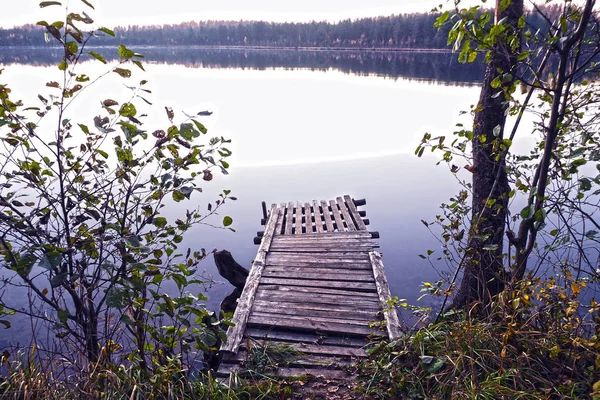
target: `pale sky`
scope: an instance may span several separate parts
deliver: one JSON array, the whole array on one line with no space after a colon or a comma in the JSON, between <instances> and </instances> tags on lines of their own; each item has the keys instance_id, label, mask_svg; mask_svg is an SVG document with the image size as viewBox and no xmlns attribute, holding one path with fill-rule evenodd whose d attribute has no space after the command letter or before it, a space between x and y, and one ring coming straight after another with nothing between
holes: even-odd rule
<instances>
[{"instance_id":1,"label":"pale sky","mask_svg":"<svg viewBox=\"0 0 600 400\"><path fill-rule=\"evenodd\" d=\"M343 19L396 14L408 12L426 12L440 4L446 4L448 0L303 0L299 1L281 0L89 0L96 8L95 12L87 7L79 0L62 0L63 5L68 5L71 11L78 12L84 10L102 26L161 24L196 20L237 20L298 21L324 20L335 21ZM64 10L56 6L39 9L40 0L0 0L0 4L5 3L0 18L0 27L8 27L45 20L51 22L64 16Z\"/></svg>"}]
</instances>

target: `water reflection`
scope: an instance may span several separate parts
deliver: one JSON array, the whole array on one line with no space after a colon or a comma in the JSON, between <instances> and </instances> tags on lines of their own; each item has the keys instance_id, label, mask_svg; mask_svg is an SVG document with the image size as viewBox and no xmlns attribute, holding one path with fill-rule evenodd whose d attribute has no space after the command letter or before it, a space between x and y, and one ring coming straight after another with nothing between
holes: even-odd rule
<instances>
[{"instance_id":1,"label":"water reflection","mask_svg":"<svg viewBox=\"0 0 600 400\"><path fill-rule=\"evenodd\" d=\"M471 85L481 81L484 71L483 63L461 64L456 61L456 55L451 53L395 52L373 51L365 52L330 50L289 50L189 47L143 47L134 49L146 57L146 62L154 63L179 64L194 68L224 69L229 68L259 70L282 68L287 69L305 69L323 71L333 70L355 75L377 75L396 79L403 78L414 80L434 81L449 84ZM22 64L46 66L58 63L62 54L59 48L41 48L37 47L23 48L0 48L0 64ZM109 59L117 59L115 48L95 49Z\"/></svg>"}]
</instances>

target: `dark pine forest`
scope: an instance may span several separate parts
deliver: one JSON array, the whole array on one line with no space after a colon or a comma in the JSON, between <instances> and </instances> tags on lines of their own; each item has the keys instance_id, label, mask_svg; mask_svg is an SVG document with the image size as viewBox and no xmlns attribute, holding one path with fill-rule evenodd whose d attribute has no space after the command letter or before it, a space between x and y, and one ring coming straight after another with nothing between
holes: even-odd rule
<instances>
[{"instance_id":1,"label":"dark pine forest","mask_svg":"<svg viewBox=\"0 0 600 400\"><path fill-rule=\"evenodd\" d=\"M446 25L440 32L433 26L439 14L433 13L418 13L352 20L348 19L337 22L281 23L272 23L260 21L213 21L187 22L175 25L153 26L131 26L114 28L116 38L106 36L92 38L90 45L113 45L117 43L136 46L257 46L298 48L303 47L368 49L372 48L389 49L447 49L447 34L450 27ZM45 28L35 25L27 25L19 27L0 30L0 46L45 46L46 42L43 34ZM536 29L536 25L543 26L543 21L534 14L528 20L532 30Z\"/></svg>"}]
</instances>

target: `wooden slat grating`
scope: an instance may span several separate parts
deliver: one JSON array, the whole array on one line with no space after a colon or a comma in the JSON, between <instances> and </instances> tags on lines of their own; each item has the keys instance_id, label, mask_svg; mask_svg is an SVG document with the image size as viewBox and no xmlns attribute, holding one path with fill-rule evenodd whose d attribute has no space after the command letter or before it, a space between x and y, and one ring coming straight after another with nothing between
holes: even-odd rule
<instances>
[{"instance_id":1,"label":"wooden slat grating","mask_svg":"<svg viewBox=\"0 0 600 400\"><path fill-rule=\"evenodd\" d=\"M304 371L305 373L334 371L344 376L349 373L340 369L367 355L364 348L370 336L398 337L399 325L395 311L385 308L390 296L380 255L373 251L380 246L372 237L352 198L346 195L329 201L291 202L271 205L258 254L234 315L236 326L227 330L228 341L222 346L223 362L217 373L225 375L231 371L242 370L253 347L267 344L292 346L299 352L296 358L278 369L277 373L286 376Z\"/></svg>"}]
</instances>

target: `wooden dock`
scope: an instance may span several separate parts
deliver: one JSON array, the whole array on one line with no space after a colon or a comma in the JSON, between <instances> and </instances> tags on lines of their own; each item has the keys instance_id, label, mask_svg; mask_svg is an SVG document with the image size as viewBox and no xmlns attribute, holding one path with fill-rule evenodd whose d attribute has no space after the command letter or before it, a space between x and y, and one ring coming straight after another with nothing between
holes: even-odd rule
<instances>
[{"instance_id":1,"label":"wooden dock","mask_svg":"<svg viewBox=\"0 0 600 400\"><path fill-rule=\"evenodd\" d=\"M395 311L386 306L391 296L385 275L381 255L373 250L380 246L371 239L378 236L367 231L368 220L363 220L366 212L356 210L365 201L356 201L347 195L328 202L292 203L273 204L265 215L265 230L260 240L260 245L233 317L234 325L227 330L227 342L221 346L222 361L218 373L222 375L250 368L249 358L256 349L274 348L295 349L294 354L272 374L285 376L313 374L333 377L345 374L344 367L367 355L364 348L370 336L388 337L391 341L400 335L399 321Z\"/></svg>"}]
</instances>

